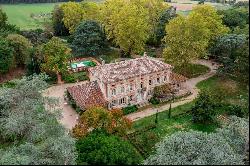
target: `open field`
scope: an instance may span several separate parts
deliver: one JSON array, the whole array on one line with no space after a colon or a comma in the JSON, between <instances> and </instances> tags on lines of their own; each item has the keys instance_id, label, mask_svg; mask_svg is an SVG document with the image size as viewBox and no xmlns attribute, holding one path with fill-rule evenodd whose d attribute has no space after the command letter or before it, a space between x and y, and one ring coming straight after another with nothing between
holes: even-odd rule
<instances>
[{"instance_id":1,"label":"open field","mask_svg":"<svg viewBox=\"0 0 250 166\"><path fill-rule=\"evenodd\" d=\"M59 3L35 3L33 4L0 4L0 7L6 12L8 17L9 23L16 25L22 29L22 30L35 29L39 28L43 28L44 23L47 21L49 21L49 17L48 16L41 18L33 18L32 19L31 14L37 15L38 14L50 14L56 4L61 4ZM90 0L89 1L95 2L99 3L104 1L102 0Z\"/></svg>"},{"instance_id":2,"label":"open field","mask_svg":"<svg viewBox=\"0 0 250 166\"><path fill-rule=\"evenodd\" d=\"M30 29L43 28L43 24L47 19L48 21L48 17L40 18L36 18L36 19L31 17L31 14L36 14L34 15L41 14L46 14L51 12L56 4L57 3L45 3L41 4L23 4L5 5L1 5L1 6L5 12L6 12L8 17L9 23L14 24L21 28L25 30Z\"/></svg>"}]
</instances>

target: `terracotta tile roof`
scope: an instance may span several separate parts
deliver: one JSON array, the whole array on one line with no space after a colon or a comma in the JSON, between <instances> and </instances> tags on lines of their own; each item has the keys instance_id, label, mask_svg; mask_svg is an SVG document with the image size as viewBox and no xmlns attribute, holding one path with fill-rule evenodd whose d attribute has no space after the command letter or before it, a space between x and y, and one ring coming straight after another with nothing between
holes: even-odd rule
<instances>
[{"instance_id":1,"label":"terracotta tile roof","mask_svg":"<svg viewBox=\"0 0 250 166\"><path fill-rule=\"evenodd\" d=\"M172 66L154 58L146 56L142 56L144 57L124 61L116 63L106 64L89 69L89 72L91 72L93 76L94 76L101 79L102 81L106 83L115 82L126 79L136 77L136 76L148 74L161 71L172 68Z\"/></svg>"},{"instance_id":2,"label":"terracotta tile roof","mask_svg":"<svg viewBox=\"0 0 250 166\"><path fill-rule=\"evenodd\" d=\"M101 106L105 107L107 105L107 101L106 101L100 88L97 82L95 81L84 84L67 88L67 90L75 101L77 105L78 106L83 110L87 109L93 106Z\"/></svg>"},{"instance_id":3,"label":"terracotta tile roof","mask_svg":"<svg viewBox=\"0 0 250 166\"><path fill-rule=\"evenodd\" d=\"M184 82L188 79L184 76L173 72L171 72L170 77L170 82L173 83L179 83Z\"/></svg>"}]
</instances>

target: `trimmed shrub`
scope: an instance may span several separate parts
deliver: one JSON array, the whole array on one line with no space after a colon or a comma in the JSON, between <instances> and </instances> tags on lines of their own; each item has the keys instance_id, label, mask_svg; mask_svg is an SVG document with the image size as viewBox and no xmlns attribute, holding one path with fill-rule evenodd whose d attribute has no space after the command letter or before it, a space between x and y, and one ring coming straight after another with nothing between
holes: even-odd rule
<instances>
[{"instance_id":1,"label":"trimmed shrub","mask_svg":"<svg viewBox=\"0 0 250 166\"><path fill-rule=\"evenodd\" d=\"M156 97L152 97L149 101L150 103L154 105L158 105L160 102Z\"/></svg>"},{"instance_id":2,"label":"trimmed shrub","mask_svg":"<svg viewBox=\"0 0 250 166\"><path fill-rule=\"evenodd\" d=\"M138 109L139 108L135 105L131 105L133 106L129 106L122 109L124 115L126 115L137 111Z\"/></svg>"}]
</instances>

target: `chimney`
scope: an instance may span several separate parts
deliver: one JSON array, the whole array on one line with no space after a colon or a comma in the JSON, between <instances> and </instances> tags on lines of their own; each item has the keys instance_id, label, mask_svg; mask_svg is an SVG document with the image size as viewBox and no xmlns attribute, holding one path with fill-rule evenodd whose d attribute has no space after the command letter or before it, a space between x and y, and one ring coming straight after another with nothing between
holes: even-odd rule
<instances>
[{"instance_id":1,"label":"chimney","mask_svg":"<svg viewBox=\"0 0 250 166\"><path fill-rule=\"evenodd\" d=\"M105 61L103 59L102 61L102 65L105 65Z\"/></svg>"},{"instance_id":2,"label":"chimney","mask_svg":"<svg viewBox=\"0 0 250 166\"><path fill-rule=\"evenodd\" d=\"M144 55L142 56L146 57L147 56L147 52L144 52Z\"/></svg>"}]
</instances>

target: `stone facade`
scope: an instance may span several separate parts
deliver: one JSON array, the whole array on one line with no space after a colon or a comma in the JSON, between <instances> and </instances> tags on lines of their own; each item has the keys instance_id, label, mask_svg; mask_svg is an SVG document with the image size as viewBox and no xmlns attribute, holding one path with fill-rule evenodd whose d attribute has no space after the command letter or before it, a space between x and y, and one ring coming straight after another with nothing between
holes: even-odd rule
<instances>
[{"instance_id":1,"label":"stone facade","mask_svg":"<svg viewBox=\"0 0 250 166\"><path fill-rule=\"evenodd\" d=\"M108 109L117 108L122 108L128 106L129 104L133 105L147 102L152 96L153 91L154 87L162 85L167 83L171 83L170 76L171 76L173 67L170 65L158 60L150 57L146 56L139 58L111 64L104 64L90 69L89 72L90 81L95 81L98 83L106 101L108 102Z\"/></svg>"}]
</instances>

